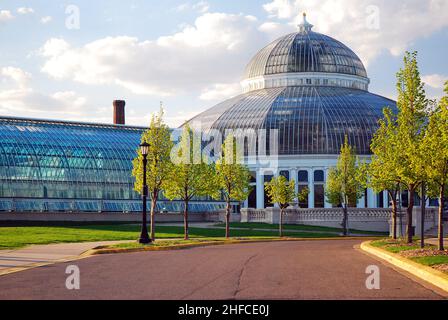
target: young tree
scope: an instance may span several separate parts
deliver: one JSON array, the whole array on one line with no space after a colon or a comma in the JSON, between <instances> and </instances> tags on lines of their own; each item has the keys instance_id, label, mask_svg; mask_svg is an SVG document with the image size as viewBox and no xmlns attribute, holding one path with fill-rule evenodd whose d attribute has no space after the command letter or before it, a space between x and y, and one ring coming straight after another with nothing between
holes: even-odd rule
<instances>
[{"instance_id":1,"label":"young tree","mask_svg":"<svg viewBox=\"0 0 448 320\"><path fill-rule=\"evenodd\" d=\"M147 158L147 170L146 174L148 191L151 200L150 219L150 238L155 241L155 224L154 217L157 205L157 201L162 190L163 183L170 178L172 171L172 165L170 157L170 153L173 145L170 135L170 130L163 121L163 109L158 114L152 116L149 129L145 131L142 135L141 141L149 144L149 148ZM142 155L140 150L138 150L138 155L133 161L133 169L132 174L136 180L133 188L138 192L141 192L143 185L143 177Z\"/></svg>"},{"instance_id":2,"label":"young tree","mask_svg":"<svg viewBox=\"0 0 448 320\"><path fill-rule=\"evenodd\" d=\"M348 207L350 203L356 203L364 194L364 187L365 183L364 172L357 164L358 160L355 152L348 142L348 138L346 135L345 141L341 148L341 150L336 167L329 170L326 191L326 197L330 203L336 206L342 205L343 213L343 219L342 224L344 237L348 235Z\"/></svg>"},{"instance_id":3,"label":"young tree","mask_svg":"<svg viewBox=\"0 0 448 320\"><path fill-rule=\"evenodd\" d=\"M265 182L265 190L270 198L272 202L278 204L280 209L279 234L280 237L283 237L283 220L284 210L295 200L297 196L295 192L295 180L288 181L285 176L280 176L272 178L270 182Z\"/></svg>"},{"instance_id":4,"label":"young tree","mask_svg":"<svg viewBox=\"0 0 448 320\"><path fill-rule=\"evenodd\" d=\"M424 138L424 144L426 148L427 155L426 159L427 165L426 167L429 180L431 186L428 190L429 195L439 198L438 227L438 250L444 250L443 227L443 212L448 182L448 80L445 85L445 90L446 96L442 98L437 109L430 115L429 124L427 131Z\"/></svg>"},{"instance_id":5,"label":"young tree","mask_svg":"<svg viewBox=\"0 0 448 320\"><path fill-rule=\"evenodd\" d=\"M214 172L212 166L208 164L208 160L203 158L200 145L194 145L194 134L187 122L184 126L181 138L177 146L173 151L172 155L173 165L173 173L169 179L165 180L163 186L164 194L169 200L179 199L184 202L184 239L188 240L189 236L188 213L189 202L195 197L205 196L207 195L212 196L216 191L213 176Z\"/></svg>"},{"instance_id":6,"label":"young tree","mask_svg":"<svg viewBox=\"0 0 448 320\"><path fill-rule=\"evenodd\" d=\"M373 138L371 144L371 149L373 153L372 159L367 169L368 185L376 192L387 190L389 196L391 200L392 210L392 235L393 239L397 239L397 215L398 211L397 198L400 188L400 178L397 169L401 166L400 157L400 153L395 150L398 150L397 139L397 124L394 114L390 108L384 108L384 118L379 121L380 126Z\"/></svg>"},{"instance_id":7,"label":"young tree","mask_svg":"<svg viewBox=\"0 0 448 320\"><path fill-rule=\"evenodd\" d=\"M302 202L302 203L308 200L308 198L310 191L308 187L304 187L297 195L297 199L299 207L300 207L300 203Z\"/></svg>"},{"instance_id":8,"label":"young tree","mask_svg":"<svg viewBox=\"0 0 448 320\"><path fill-rule=\"evenodd\" d=\"M251 177L250 172L246 165L242 164L239 158L239 152L237 152L237 147L236 140L233 135L228 135L223 144L220 158L216 162L215 169L216 167L216 184L226 202L226 212L225 216L226 228L226 238L230 238L230 224L231 202L234 201L242 201L246 200L250 192L250 179Z\"/></svg>"},{"instance_id":9,"label":"young tree","mask_svg":"<svg viewBox=\"0 0 448 320\"><path fill-rule=\"evenodd\" d=\"M398 126L397 131L397 145L399 148L395 151L400 153L400 166L397 171L401 182L406 187L409 192L409 202L407 210L407 239L408 243L413 243L412 232L412 224L414 201L414 197L417 189L421 183L425 179L424 165L420 150L425 129L426 111L428 104L425 93L424 84L421 79L418 67L416 52L411 53L407 52L404 58L404 67L397 74L397 84L398 98L397 102L398 112L397 122Z\"/></svg>"}]
</instances>

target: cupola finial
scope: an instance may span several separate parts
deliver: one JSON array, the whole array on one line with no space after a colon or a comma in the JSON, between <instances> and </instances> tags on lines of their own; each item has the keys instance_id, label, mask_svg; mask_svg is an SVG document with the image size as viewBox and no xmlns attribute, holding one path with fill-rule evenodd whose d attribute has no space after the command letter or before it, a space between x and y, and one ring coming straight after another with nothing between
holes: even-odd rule
<instances>
[{"instance_id":1,"label":"cupola finial","mask_svg":"<svg viewBox=\"0 0 448 320\"><path fill-rule=\"evenodd\" d=\"M306 33L310 32L313 27L313 25L308 22L306 18L307 16L306 12L304 12L303 15L303 21L302 23L298 25L300 33Z\"/></svg>"}]
</instances>

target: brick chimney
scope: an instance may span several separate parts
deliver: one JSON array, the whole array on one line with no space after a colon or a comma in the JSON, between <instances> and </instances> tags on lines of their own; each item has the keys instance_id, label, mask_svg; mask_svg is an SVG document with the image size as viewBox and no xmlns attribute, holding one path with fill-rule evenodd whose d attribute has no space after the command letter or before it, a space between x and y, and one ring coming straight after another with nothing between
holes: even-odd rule
<instances>
[{"instance_id":1,"label":"brick chimney","mask_svg":"<svg viewBox=\"0 0 448 320\"><path fill-rule=\"evenodd\" d=\"M123 100L114 100L113 103L113 118L114 124L121 125L125 125L125 101Z\"/></svg>"}]
</instances>

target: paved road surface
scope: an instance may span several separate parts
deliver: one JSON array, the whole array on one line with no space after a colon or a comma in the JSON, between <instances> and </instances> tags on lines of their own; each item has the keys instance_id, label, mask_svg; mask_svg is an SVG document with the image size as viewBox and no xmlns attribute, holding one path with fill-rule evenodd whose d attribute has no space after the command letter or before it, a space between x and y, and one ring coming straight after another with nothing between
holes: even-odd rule
<instances>
[{"instance_id":1,"label":"paved road surface","mask_svg":"<svg viewBox=\"0 0 448 320\"><path fill-rule=\"evenodd\" d=\"M0 250L0 275L9 273L13 270L22 270L34 265L46 265L63 260L65 261L75 259L80 255L86 251L102 245L108 245L126 242L130 241L101 241L99 242L68 243L39 245L33 245L18 249L12 250Z\"/></svg>"},{"instance_id":2,"label":"paved road surface","mask_svg":"<svg viewBox=\"0 0 448 320\"><path fill-rule=\"evenodd\" d=\"M335 241L276 242L218 246L175 251L147 252L97 256L73 262L46 266L0 277L0 299L196 299L392 299L439 299L443 297L391 268L353 248L359 241L345 240ZM81 290L67 290L65 286L65 269L68 264L76 264L81 270ZM365 286L366 275L365 270L368 265L379 265L381 272L381 290L367 290Z\"/></svg>"}]
</instances>

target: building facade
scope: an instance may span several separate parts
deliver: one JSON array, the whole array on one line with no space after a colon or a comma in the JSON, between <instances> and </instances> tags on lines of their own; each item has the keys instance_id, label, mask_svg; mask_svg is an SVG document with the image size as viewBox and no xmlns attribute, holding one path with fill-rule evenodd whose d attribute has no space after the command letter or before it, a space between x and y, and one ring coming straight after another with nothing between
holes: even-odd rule
<instances>
[{"instance_id":1,"label":"building facade","mask_svg":"<svg viewBox=\"0 0 448 320\"><path fill-rule=\"evenodd\" d=\"M328 208L332 206L325 199L324 190L329 168L335 166L345 135L360 157L367 160L371 157L370 143L378 127L378 122L383 116L383 108L388 107L396 112L396 102L368 91L370 81L363 63L352 50L340 42L328 36L312 31L312 25L307 22L304 14L304 21L299 26L298 32L281 37L259 51L247 65L242 83L242 94L223 102L191 119L191 123L205 131L218 130L224 134L228 130L261 133L271 136L274 129L279 146L268 155L275 158L275 165L263 166L259 160L249 165L252 172L254 190L244 206L254 208L263 208L269 204L264 191L264 183L273 176L282 174L296 181L297 189L308 187L310 191L308 200L300 206L312 208ZM358 206L373 208L387 206L388 201L386 193L377 194L368 188L363 199L359 201ZM259 142L254 142L258 151L262 148L270 149Z\"/></svg>"}]
</instances>

